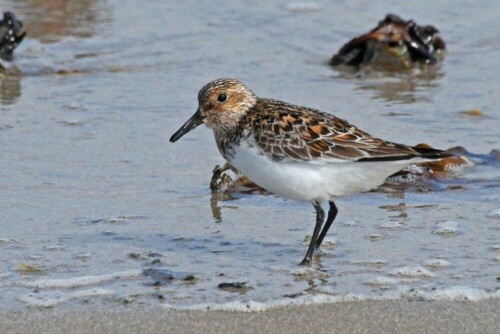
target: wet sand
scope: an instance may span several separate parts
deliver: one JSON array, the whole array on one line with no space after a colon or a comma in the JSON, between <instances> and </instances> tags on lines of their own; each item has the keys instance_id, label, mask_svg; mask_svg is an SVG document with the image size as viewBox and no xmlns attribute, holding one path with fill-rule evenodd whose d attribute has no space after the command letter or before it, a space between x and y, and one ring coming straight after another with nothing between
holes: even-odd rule
<instances>
[{"instance_id":1,"label":"wet sand","mask_svg":"<svg viewBox=\"0 0 500 334\"><path fill-rule=\"evenodd\" d=\"M80 307L48 309L28 309L18 312L4 313L0 315L0 333L6 333L161 333L323 333L498 333L500 299L493 299L477 302L420 302L398 301L370 301L278 308L267 311L250 313L213 311L180 311L142 305L128 305L108 307Z\"/></svg>"}]
</instances>

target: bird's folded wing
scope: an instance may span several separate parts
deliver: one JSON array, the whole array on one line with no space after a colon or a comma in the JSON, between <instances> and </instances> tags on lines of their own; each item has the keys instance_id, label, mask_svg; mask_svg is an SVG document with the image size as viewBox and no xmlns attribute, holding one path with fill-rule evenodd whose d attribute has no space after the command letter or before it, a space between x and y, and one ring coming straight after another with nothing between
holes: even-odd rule
<instances>
[{"instance_id":1,"label":"bird's folded wing","mask_svg":"<svg viewBox=\"0 0 500 334\"><path fill-rule=\"evenodd\" d=\"M295 106L288 108L286 104L279 101L267 101L267 103L281 103L282 105L270 112L261 113L253 124L255 135L255 141L262 153L269 156L275 160L302 161L333 162L371 161L412 159L422 154L409 146L389 142L376 138L350 124L346 121L329 114L312 109Z\"/></svg>"}]
</instances>

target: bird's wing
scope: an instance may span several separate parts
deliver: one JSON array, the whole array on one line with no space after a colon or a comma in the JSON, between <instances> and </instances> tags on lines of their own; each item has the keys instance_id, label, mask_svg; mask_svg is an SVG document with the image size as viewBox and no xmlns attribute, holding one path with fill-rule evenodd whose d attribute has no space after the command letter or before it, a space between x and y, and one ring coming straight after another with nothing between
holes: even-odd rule
<instances>
[{"instance_id":1,"label":"bird's wing","mask_svg":"<svg viewBox=\"0 0 500 334\"><path fill-rule=\"evenodd\" d=\"M251 114L255 141L262 153L269 156L275 160L302 161L336 162L391 160L401 160L421 156L423 155L411 147L382 140L372 136L344 120L323 112L313 109L288 104L277 100L261 99L256 106L255 112Z\"/></svg>"}]
</instances>

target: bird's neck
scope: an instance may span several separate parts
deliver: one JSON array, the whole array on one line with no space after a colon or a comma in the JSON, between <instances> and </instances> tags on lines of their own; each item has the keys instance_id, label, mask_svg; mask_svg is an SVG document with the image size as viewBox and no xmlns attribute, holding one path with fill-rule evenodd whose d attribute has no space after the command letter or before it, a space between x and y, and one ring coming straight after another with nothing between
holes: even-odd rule
<instances>
[{"instance_id":1,"label":"bird's neck","mask_svg":"<svg viewBox=\"0 0 500 334\"><path fill-rule=\"evenodd\" d=\"M248 127L252 124L247 121L247 114L241 118L241 119L237 126L235 126L228 128L224 128L214 129L214 134L217 145L219 150L221 154L226 160L230 160L234 155L235 151L235 147L239 145L241 141L246 139L248 137L249 131Z\"/></svg>"}]
</instances>

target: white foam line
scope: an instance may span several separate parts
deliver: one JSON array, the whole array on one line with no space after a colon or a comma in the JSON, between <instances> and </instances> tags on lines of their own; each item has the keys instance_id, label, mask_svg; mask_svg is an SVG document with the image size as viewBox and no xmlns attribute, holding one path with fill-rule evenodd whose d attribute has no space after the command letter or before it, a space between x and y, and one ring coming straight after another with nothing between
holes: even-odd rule
<instances>
[{"instance_id":1,"label":"white foam line","mask_svg":"<svg viewBox=\"0 0 500 334\"><path fill-rule=\"evenodd\" d=\"M500 290L493 292L488 292L482 289L469 287L465 286L454 286L446 288L432 291L429 292L419 290L417 289L407 293L406 295L411 298L417 298L429 301L477 301L487 299L496 298L500 298Z\"/></svg>"},{"instance_id":2,"label":"white foam line","mask_svg":"<svg viewBox=\"0 0 500 334\"><path fill-rule=\"evenodd\" d=\"M41 279L33 281L22 281L18 284L28 287L39 288L73 288L98 284L106 281L110 281L120 279L128 279L140 277L143 277L142 270L129 270L125 271L102 275L95 275L75 277L70 278L54 279Z\"/></svg>"},{"instance_id":3,"label":"white foam line","mask_svg":"<svg viewBox=\"0 0 500 334\"><path fill-rule=\"evenodd\" d=\"M416 266L404 266L393 270L388 274L402 278L433 278L437 277L437 275L430 271L419 265L414 265Z\"/></svg>"},{"instance_id":4,"label":"white foam line","mask_svg":"<svg viewBox=\"0 0 500 334\"><path fill-rule=\"evenodd\" d=\"M209 303L193 305L181 306L170 304L161 305L165 308L176 310L195 310L218 311L241 312L259 312L282 307L305 305L322 304L333 304L343 302L369 300L387 300L398 299L394 296L386 295L387 296L368 297L362 295L349 294L345 295L336 296L328 295L317 295L303 296L292 299L284 298L267 302L247 301L235 301L222 304L213 303Z\"/></svg>"},{"instance_id":5,"label":"white foam line","mask_svg":"<svg viewBox=\"0 0 500 334\"><path fill-rule=\"evenodd\" d=\"M389 301L413 299L418 299L428 301L469 301L473 302L488 299L500 298L500 291L490 292L482 289L460 286L454 286L429 292L416 290L396 291L388 292L379 296L371 296L351 294L334 296L321 294L301 296L293 299L283 298L266 302L248 301L235 301L221 304L215 303L207 303L192 305L185 305L163 304L162 307L174 310L190 310L238 312L260 312L272 309L295 306L302 306L324 304L332 304L356 301Z\"/></svg>"}]
</instances>

